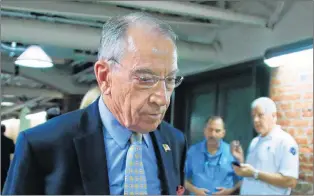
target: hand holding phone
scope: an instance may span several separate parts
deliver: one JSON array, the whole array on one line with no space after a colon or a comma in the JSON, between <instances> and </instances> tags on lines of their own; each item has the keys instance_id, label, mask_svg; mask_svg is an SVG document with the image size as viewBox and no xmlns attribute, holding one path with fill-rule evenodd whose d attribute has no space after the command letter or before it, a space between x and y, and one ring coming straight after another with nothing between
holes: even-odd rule
<instances>
[{"instance_id":1,"label":"hand holding phone","mask_svg":"<svg viewBox=\"0 0 314 196\"><path fill-rule=\"evenodd\" d=\"M244 153L242 148L240 142L236 140L237 141L232 141L230 146L231 150L230 148L232 154L236 160L240 162L244 162Z\"/></svg>"},{"instance_id":2,"label":"hand holding phone","mask_svg":"<svg viewBox=\"0 0 314 196\"><path fill-rule=\"evenodd\" d=\"M234 161L233 160L232 165L239 167L241 167L240 163L236 161Z\"/></svg>"}]
</instances>

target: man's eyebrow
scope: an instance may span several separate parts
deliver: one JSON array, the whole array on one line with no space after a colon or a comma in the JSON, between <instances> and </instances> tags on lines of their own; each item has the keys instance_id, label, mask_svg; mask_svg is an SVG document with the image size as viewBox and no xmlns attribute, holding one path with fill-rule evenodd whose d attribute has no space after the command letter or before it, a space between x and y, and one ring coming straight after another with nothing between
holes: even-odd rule
<instances>
[{"instance_id":1,"label":"man's eyebrow","mask_svg":"<svg viewBox=\"0 0 314 196\"><path fill-rule=\"evenodd\" d=\"M149 74L156 75L151 69L147 68L137 68L139 69L135 69L133 72L133 73L138 74Z\"/></svg>"},{"instance_id":2,"label":"man's eyebrow","mask_svg":"<svg viewBox=\"0 0 314 196\"><path fill-rule=\"evenodd\" d=\"M155 72L148 68L137 68L139 69L135 69L133 72L133 73L138 74L146 74L157 75ZM178 72L180 71L177 69L176 69L174 70L167 75L167 76L174 75Z\"/></svg>"}]
</instances>

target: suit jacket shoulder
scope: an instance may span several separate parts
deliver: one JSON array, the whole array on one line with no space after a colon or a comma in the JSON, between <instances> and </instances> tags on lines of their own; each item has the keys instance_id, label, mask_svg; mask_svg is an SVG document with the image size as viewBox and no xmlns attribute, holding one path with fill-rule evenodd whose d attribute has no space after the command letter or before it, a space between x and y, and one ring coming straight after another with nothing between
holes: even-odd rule
<instances>
[{"instance_id":1,"label":"suit jacket shoulder","mask_svg":"<svg viewBox=\"0 0 314 196\"><path fill-rule=\"evenodd\" d=\"M83 112L82 110L76 110L78 111L71 112L54 118L42 124L24 131L25 136L34 149L41 148L58 147L62 147L67 142L77 135L79 130L79 127Z\"/></svg>"},{"instance_id":2,"label":"suit jacket shoulder","mask_svg":"<svg viewBox=\"0 0 314 196\"><path fill-rule=\"evenodd\" d=\"M183 133L179 130L175 128L171 125L168 123L164 121L163 120L159 127L161 133L170 144L172 140L180 143L185 144L185 137Z\"/></svg>"},{"instance_id":3,"label":"suit jacket shoulder","mask_svg":"<svg viewBox=\"0 0 314 196\"><path fill-rule=\"evenodd\" d=\"M79 159L75 143L76 139L95 134L100 141L98 145L102 145L101 130L98 129L99 125L99 113L97 104L92 104L85 109L73 111L50 120L40 125L24 131L19 134L16 144L16 152L9 171L8 176L4 190L4 194L8 194L12 195L19 194L81 194L85 192L81 176L81 172L79 163ZM89 150L94 150L93 145ZM102 150L99 150L101 155ZM95 189L96 192L100 189ZM100 158L103 163L104 161Z\"/></svg>"},{"instance_id":4,"label":"suit jacket shoulder","mask_svg":"<svg viewBox=\"0 0 314 196\"><path fill-rule=\"evenodd\" d=\"M74 147L73 139L78 137L86 133L82 133L82 127L88 126L90 119L89 115L87 115L89 108L85 108L87 109L73 111L60 116L54 118L38 126L29 129L24 131L24 140L26 140L30 147L34 157L37 157L38 164L45 173L50 173L56 168L56 164L59 164L67 162L73 165L72 161L76 160L75 145Z\"/></svg>"}]
</instances>

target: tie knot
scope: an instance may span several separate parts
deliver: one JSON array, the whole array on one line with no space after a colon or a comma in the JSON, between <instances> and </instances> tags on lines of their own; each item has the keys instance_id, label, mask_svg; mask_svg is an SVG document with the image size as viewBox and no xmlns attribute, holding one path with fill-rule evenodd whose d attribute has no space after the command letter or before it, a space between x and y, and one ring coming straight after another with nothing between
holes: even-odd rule
<instances>
[{"instance_id":1,"label":"tie knot","mask_svg":"<svg viewBox=\"0 0 314 196\"><path fill-rule=\"evenodd\" d=\"M135 144L136 143L141 144L142 143L142 139L143 135L139 133L133 132L130 139L131 143L131 144Z\"/></svg>"}]
</instances>

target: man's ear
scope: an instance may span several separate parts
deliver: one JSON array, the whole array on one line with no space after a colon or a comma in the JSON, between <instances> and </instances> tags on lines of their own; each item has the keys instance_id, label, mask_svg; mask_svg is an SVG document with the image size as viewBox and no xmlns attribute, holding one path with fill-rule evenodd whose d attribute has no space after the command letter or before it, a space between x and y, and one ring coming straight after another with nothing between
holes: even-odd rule
<instances>
[{"instance_id":1,"label":"man's ear","mask_svg":"<svg viewBox=\"0 0 314 196\"><path fill-rule=\"evenodd\" d=\"M275 113L272 113L272 116L275 123L277 123L277 112L273 112Z\"/></svg>"},{"instance_id":2,"label":"man's ear","mask_svg":"<svg viewBox=\"0 0 314 196\"><path fill-rule=\"evenodd\" d=\"M225 129L221 130L223 131L222 133L223 139L225 137L226 131Z\"/></svg>"},{"instance_id":3,"label":"man's ear","mask_svg":"<svg viewBox=\"0 0 314 196\"><path fill-rule=\"evenodd\" d=\"M111 88L110 66L107 62L103 61L97 61L94 66L94 70L95 74L98 84L99 87L102 93L106 95L110 94Z\"/></svg>"}]
</instances>

